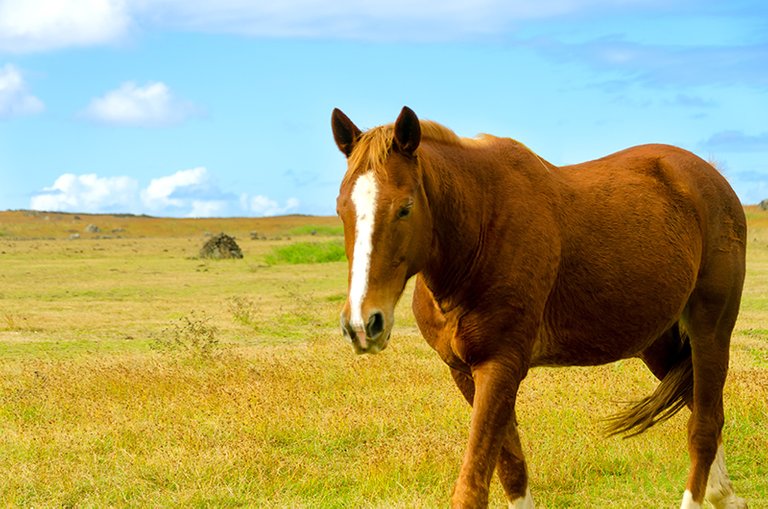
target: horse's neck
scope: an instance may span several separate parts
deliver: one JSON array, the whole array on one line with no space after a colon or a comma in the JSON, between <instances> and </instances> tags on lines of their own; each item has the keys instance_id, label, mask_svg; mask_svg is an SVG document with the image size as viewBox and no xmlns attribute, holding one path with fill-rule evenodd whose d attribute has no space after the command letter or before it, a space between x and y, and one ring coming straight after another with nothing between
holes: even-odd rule
<instances>
[{"instance_id":1,"label":"horse's neck","mask_svg":"<svg viewBox=\"0 0 768 509\"><path fill-rule=\"evenodd\" d=\"M494 255L494 242L498 242L502 231L514 222L526 223L533 212L527 205L518 205L518 200L508 194L513 192L526 193L528 199L538 200L532 193L550 194L556 185L551 175L555 168L522 145L508 139L502 150L486 148L449 147L431 148L424 164L424 184L433 218L433 253L422 275L437 299L461 300L463 291L471 291L472 283L481 283L484 266Z\"/></svg>"},{"instance_id":2,"label":"horse's neck","mask_svg":"<svg viewBox=\"0 0 768 509\"><path fill-rule=\"evenodd\" d=\"M488 168L488 161L483 160L482 153L458 147L441 147L439 151L434 149L425 163L424 183L433 220L433 251L426 268L422 273L428 285L438 300L451 299L467 281L476 264L493 202L491 181L493 176L483 172L483 168Z\"/></svg>"}]
</instances>

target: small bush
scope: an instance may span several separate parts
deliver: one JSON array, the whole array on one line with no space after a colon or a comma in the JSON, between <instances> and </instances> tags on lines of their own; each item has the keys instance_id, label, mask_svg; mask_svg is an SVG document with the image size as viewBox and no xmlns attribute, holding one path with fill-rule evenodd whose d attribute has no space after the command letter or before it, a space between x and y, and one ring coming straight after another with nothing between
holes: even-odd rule
<instances>
[{"instance_id":1,"label":"small bush","mask_svg":"<svg viewBox=\"0 0 768 509\"><path fill-rule=\"evenodd\" d=\"M219 342L216 336L217 328L209 324L210 318L204 314L198 316L194 311L188 316L184 316L164 329L159 336L154 337L153 349L166 353L187 355L191 357L204 358L213 358L219 351Z\"/></svg>"},{"instance_id":2,"label":"small bush","mask_svg":"<svg viewBox=\"0 0 768 509\"><path fill-rule=\"evenodd\" d=\"M270 265L280 264L311 264L344 261L346 258L343 242L339 241L331 241L322 243L302 242L276 248L264 258Z\"/></svg>"},{"instance_id":3,"label":"small bush","mask_svg":"<svg viewBox=\"0 0 768 509\"><path fill-rule=\"evenodd\" d=\"M243 325L255 327L256 325L256 317L255 304L251 298L240 296L232 296L227 302L229 310L232 314L235 321Z\"/></svg>"}]
</instances>

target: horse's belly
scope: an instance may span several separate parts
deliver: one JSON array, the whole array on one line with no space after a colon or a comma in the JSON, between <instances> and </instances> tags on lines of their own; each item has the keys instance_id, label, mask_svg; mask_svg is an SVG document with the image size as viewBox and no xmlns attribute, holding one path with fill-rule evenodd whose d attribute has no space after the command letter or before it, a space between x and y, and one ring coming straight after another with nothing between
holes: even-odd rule
<instances>
[{"instance_id":1,"label":"horse's belly","mask_svg":"<svg viewBox=\"0 0 768 509\"><path fill-rule=\"evenodd\" d=\"M542 331L533 348L531 364L535 366L555 366L600 365L635 356L647 348L676 322L677 318L672 315L654 320L642 327L636 326L616 326L612 327L608 324L582 324L576 329L560 328L556 330Z\"/></svg>"},{"instance_id":2,"label":"horse's belly","mask_svg":"<svg viewBox=\"0 0 768 509\"><path fill-rule=\"evenodd\" d=\"M531 362L531 366L583 366L607 364L622 359L633 357L652 344L666 329L662 328L659 333L644 336L622 337L616 333L605 335L597 332L586 334L559 334L556 338L540 339L534 346Z\"/></svg>"},{"instance_id":3,"label":"horse's belly","mask_svg":"<svg viewBox=\"0 0 768 509\"><path fill-rule=\"evenodd\" d=\"M580 286L569 286L556 289L548 304L539 336L535 342L532 353L532 365L597 365L635 356L649 346L679 319L695 283L694 267L690 266L660 267L657 273L636 274L630 277L617 276L615 280L601 286L590 285L585 282Z\"/></svg>"}]
</instances>

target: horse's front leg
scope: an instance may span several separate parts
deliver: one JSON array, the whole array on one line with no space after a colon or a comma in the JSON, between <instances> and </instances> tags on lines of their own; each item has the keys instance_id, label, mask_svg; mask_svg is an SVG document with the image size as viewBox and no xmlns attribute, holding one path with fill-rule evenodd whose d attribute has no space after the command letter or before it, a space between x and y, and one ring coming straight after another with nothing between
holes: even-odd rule
<instances>
[{"instance_id":1,"label":"horse's front leg","mask_svg":"<svg viewBox=\"0 0 768 509\"><path fill-rule=\"evenodd\" d=\"M534 507L528 483L528 474L517 428L516 418L513 412L512 421L507 428L507 435L502 446L496 466L496 472L510 502L510 509L530 509ZM457 385L468 402L472 406L474 399L475 388L473 378L465 372L452 368L451 373Z\"/></svg>"},{"instance_id":2,"label":"horse's front leg","mask_svg":"<svg viewBox=\"0 0 768 509\"><path fill-rule=\"evenodd\" d=\"M472 367L472 375L474 386L473 406L469 438L460 473L452 498L452 508L487 508L490 481L511 426L515 426L514 419L514 407L517 389L522 378L519 371L507 363L496 361L488 361Z\"/></svg>"}]
</instances>

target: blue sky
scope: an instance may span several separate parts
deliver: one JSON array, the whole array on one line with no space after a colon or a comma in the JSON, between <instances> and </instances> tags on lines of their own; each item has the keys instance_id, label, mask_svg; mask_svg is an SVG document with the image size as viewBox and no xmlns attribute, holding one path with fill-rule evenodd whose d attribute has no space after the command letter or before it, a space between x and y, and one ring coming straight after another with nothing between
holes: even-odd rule
<instances>
[{"instance_id":1,"label":"blue sky","mask_svg":"<svg viewBox=\"0 0 768 509\"><path fill-rule=\"evenodd\" d=\"M556 165L593 159L635 144L661 142L681 146L717 163L745 204L768 198L768 6L764 0L701 1L685 0L537 0L350 1L286 0L279 2L221 0L0 0L0 209L33 209L79 212L124 212L168 216L258 216L291 213L332 214L345 162L331 138L330 113L339 106L362 128L393 122L403 105L468 137L484 132L517 139Z\"/></svg>"}]
</instances>

